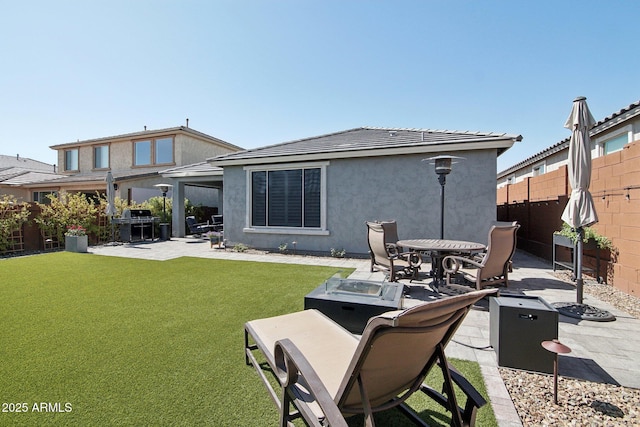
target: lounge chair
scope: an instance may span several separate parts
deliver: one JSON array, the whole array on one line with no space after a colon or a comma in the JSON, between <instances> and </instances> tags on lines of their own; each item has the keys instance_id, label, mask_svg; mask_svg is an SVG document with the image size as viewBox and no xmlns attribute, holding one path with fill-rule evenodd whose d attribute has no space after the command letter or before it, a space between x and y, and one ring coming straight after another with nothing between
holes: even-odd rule
<instances>
[{"instance_id":1,"label":"lounge chair","mask_svg":"<svg viewBox=\"0 0 640 427\"><path fill-rule=\"evenodd\" d=\"M280 412L280 425L285 427L292 419L303 417L308 425L346 426L344 417L363 413L366 426L374 426L373 413L397 407L417 425L427 425L404 401L419 389L452 413L452 426L474 425L476 410L487 402L459 373L448 365L444 349L474 303L497 290L488 289L424 303L408 309L388 312L370 319L360 338L350 333L317 310L308 310L271 318L250 321L245 324L245 363L255 367ZM444 378L443 395L422 382L436 363L440 366ZM463 408L457 404L453 382L465 393L467 400ZM278 384L275 391L265 371L275 373ZM254 352L262 352L269 367L260 365ZM289 411L291 403L298 411Z\"/></svg>"},{"instance_id":2,"label":"lounge chair","mask_svg":"<svg viewBox=\"0 0 640 427\"><path fill-rule=\"evenodd\" d=\"M203 234L212 230L212 226L207 223L196 223L195 216L187 216L185 219L190 232L195 236L198 237Z\"/></svg>"},{"instance_id":3,"label":"lounge chair","mask_svg":"<svg viewBox=\"0 0 640 427\"><path fill-rule=\"evenodd\" d=\"M395 222L387 221L383 222L366 222L368 230L368 238L369 252L371 259L371 272L378 271L382 271L387 272L390 281L396 281L401 277L406 277L415 278L422 262L422 259L419 253L411 251L404 251L396 245L397 240L397 226Z\"/></svg>"},{"instance_id":4,"label":"lounge chair","mask_svg":"<svg viewBox=\"0 0 640 427\"><path fill-rule=\"evenodd\" d=\"M447 284L451 283L451 278L457 274L462 275L463 279L474 283L478 290L488 285L503 285L508 286L508 274L512 269L511 261L516 248L516 233L520 226L516 223L504 226L492 226L488 235L488 246L487 251L472 258L457 256L448 256L443 259L443 267L446 274Z\"/></svg>"}]
</instances>

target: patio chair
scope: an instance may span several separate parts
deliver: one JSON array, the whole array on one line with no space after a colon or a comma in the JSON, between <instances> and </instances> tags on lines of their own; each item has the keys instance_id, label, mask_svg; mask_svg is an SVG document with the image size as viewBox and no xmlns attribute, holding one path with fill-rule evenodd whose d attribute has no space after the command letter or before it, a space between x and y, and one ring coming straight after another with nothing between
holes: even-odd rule
<instances>
[{"instance_id":1,"label":"patio chair","mask_svg":"<svg viewBox=\"0 0 640 427\"><path fill-rule=\"evenodd\" d=\"M212 227L209 223L196 223L195 216L187 216L185 219L190 232L195 236L198 237L207 232L211 231Z\"/></svg>"},{"instance_id":2,"label":"patio chair","mask_svg":"<svg viewBox=\"0 0 640 427\"><path fill-rule=\"evenodd\" d=\"M280 425L284 426L294 419L302 417L309 426L346 426L345 417L363 414L366 426L374 426L373 413L397 407L417 425L427 425L404 401L416 392L421 391L451 412L453 426L474 425L477 409L485 404L485 400L465 378L448 365L445 353L446 346L474 303L497 290L488 289L424 303L408 309L388 312L370 319L361 337L353 335L317 310L307 310L275 317L250 321L245 324L245 364L254 366L280 412ZM443 395L422 382L437 362L443 373ZM453 388L455 382L467 398L463 408L458 405ZM261 352L268 365L261 366L254 352ZM271 377L264 372L272 372L278 380L274 390ZM291 411L290 404L298 410Z\"/></svg>"},{"instance_id":3,"label":"patio chair","mask_svg":"<svg viewBox=\"0 0 640 427\"><path fill-rule=\"evenodd\" d=\"M212 220L212 223L213 231L220 232L224 231L223 230L223 215L213 215L211 216Z\"/></svg>"},{"instance_id":4,"label":"patio chair","mask_svg":"<svg viewBox=\"0 0 640 427\"><path fill-rule=\"evenodd\" d=\"M368 230L368 238L369 252L371 259L371 272L378 271L384 271L388 273L389 281L397 281L401 276L415 278L422 262L422 258L418 252L410 251L404 251L396 245L397 237L397 227L395 221L391 222L366 222Z\"/></svg>"},{"instance_id":5,"label":"patio chair","mask_svg":"<svg viewBox=\"0 0 640 427\"><path fill-rule=\"evenodd\" d=\"M462 275L463 279L473 282L478 290L488 285L503 285L508 286L508 273L512 270L511 261L516 248L516 233L520 226L516 223L505 226L492 226L488 235L488 246L486 252L470 258L452 255L444 258L443 263L447 284L451 284L451 278L457 274Z\"/></svg>"}]
</instances>

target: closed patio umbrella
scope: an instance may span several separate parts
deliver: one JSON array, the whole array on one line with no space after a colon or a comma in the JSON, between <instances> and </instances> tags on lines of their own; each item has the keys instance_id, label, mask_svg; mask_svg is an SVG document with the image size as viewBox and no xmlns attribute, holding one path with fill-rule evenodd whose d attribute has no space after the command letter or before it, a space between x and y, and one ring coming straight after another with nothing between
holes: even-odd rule
<instances>
[{"instance_id":1,"label":"closed patio umbrella","mask_svg":"<svg viewBox=\"0 0 640 427\"><path fill-rule=\"evenodd\" d=\"M589 132L595 121L588 108L585 97L577 97L573 102L572 110L564 126L572 131L569 144L568 176L572 191L567 204L561 216L563 221L576 230L578 237L575 250L575 272L577 292L577 304L569 304L571 313L564 312L561 308L564 303L554 304L561 313L570 315L577 313L581 318L596 317L588 320L603 320L602 313L612 316L607 312L599 313L597 309L583 304L583 290L582 265L584 228L598 222L598 218L589 188L591 177L591 146Z\"/></svg>"},{"instance_id":2,"label":"closed patio umbrella","mask_svg":"<svg viewBox=\"0 0 640 427\"><path fill-rule=\"evenodd\" d=\"M114 240L114 235L113 222L112 217L116 214L115 201L115 197L114 180L111 171L108 171L105 179L106 183L106 193L107 205L105 211L106 216L108 217L111 228L111 237L112 243Z\"/></svg>"}]
</instances>

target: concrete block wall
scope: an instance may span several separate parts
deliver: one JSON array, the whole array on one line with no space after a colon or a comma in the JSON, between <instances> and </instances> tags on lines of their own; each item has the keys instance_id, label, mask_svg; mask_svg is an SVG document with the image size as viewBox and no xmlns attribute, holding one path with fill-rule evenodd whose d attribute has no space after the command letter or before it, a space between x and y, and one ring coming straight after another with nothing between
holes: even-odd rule
<instances>
[{"instance_id":1,"label":"concrete block wall","mask_svg":"<svg viewBox=\"0 0 640 427\"><path fill-rule=\"evenodd\" d=\"M594 200L599 219L598 223L593 226L598 232L611 240L614 248L609 257L605 255L606 269L601 267L601 276L606 277L608 283L623 291L640 297L640 139L625 146L623 150L604 156L593 159L590 190ZM518 247L550 260L552 248L552 232L563 226L560 217L571 191L568 181L567 167L563 166L557 170L513 184L502 187L497 191L498 219L507 221L518 220L522 225L518 240ZM585 264L593 266L594 259L586 259Z\"/></svg>"}]
</instances>

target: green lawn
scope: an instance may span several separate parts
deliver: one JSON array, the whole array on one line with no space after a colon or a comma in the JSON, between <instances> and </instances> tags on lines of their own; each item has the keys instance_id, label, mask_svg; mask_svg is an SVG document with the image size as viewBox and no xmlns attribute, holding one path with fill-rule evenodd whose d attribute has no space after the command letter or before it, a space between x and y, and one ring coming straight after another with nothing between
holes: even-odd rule
<instances>
[{"instance_id":1,"label":"green lawn","mask_svg":"<svg viewBox=\"0 0 640 427\"><path fill-rule=\"evenodd\" d=\"M250 320L303 309L303 296L336 272L339 268L184 258L161 262L59 252L50 254L0 260L1 279L0 284L0 393L1 399L0 425L163 425L270 426L278 424L276 410L253 369L244 365L243 344L243 323ZM478 425L495 424L489 405L480 414L488 420ZM402 425L403 417L394 412L386 417L395 425ZM471 363L466 376L478 374L477 365ZM26 408L26 413L6 412Z\"/></svg>"}]
</instances>

